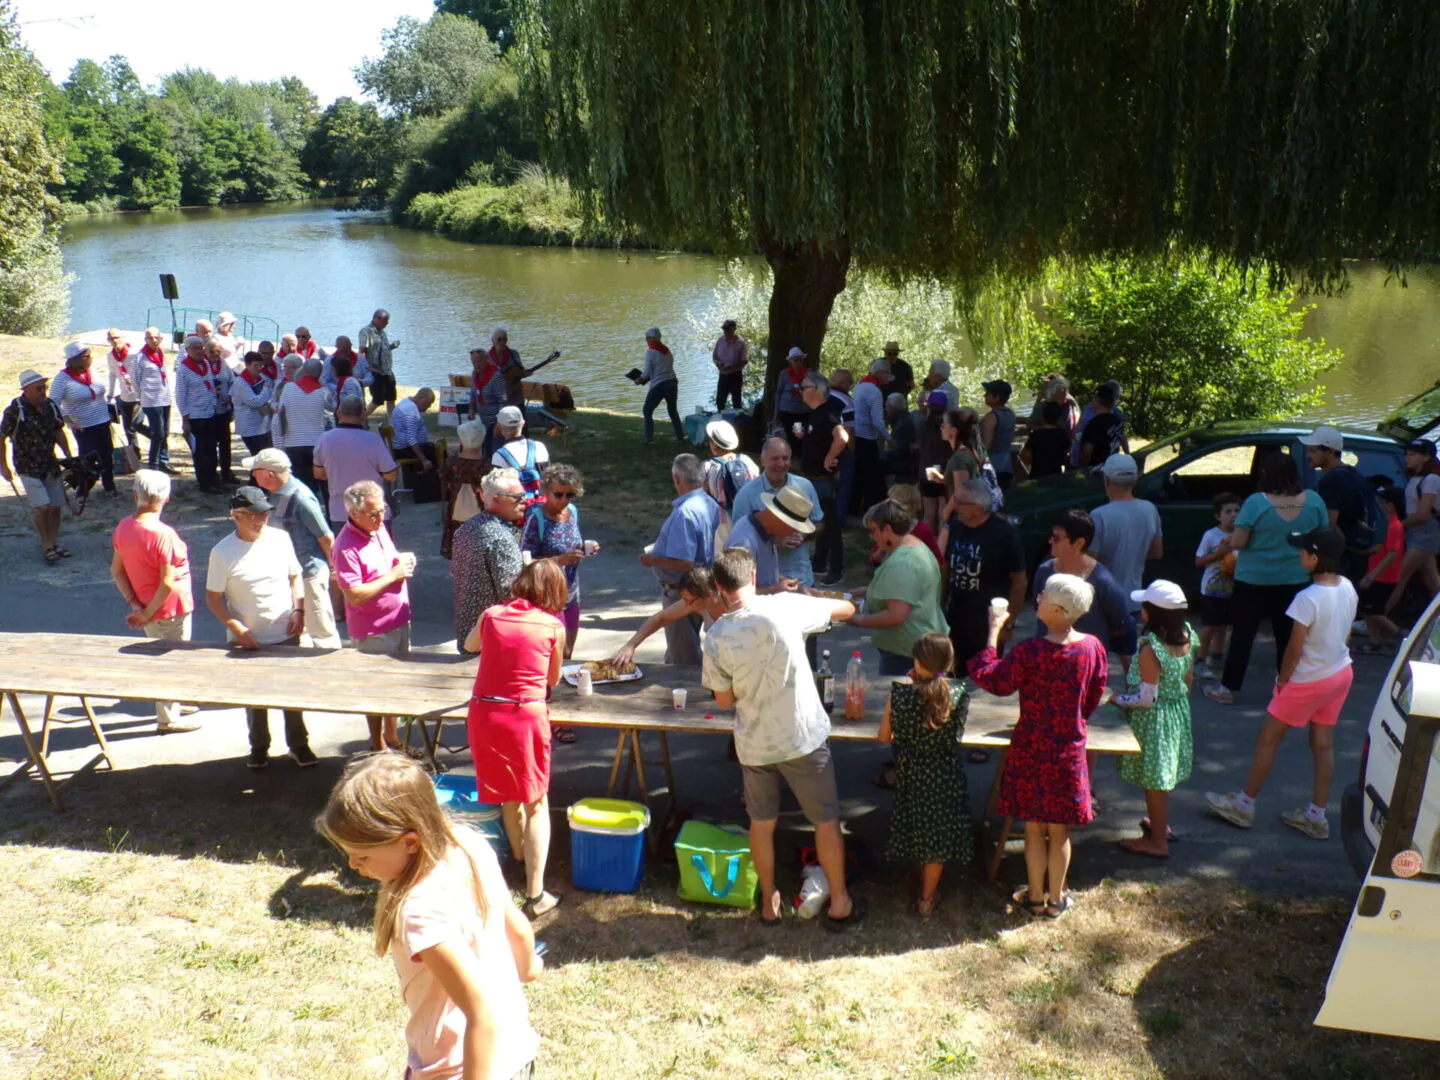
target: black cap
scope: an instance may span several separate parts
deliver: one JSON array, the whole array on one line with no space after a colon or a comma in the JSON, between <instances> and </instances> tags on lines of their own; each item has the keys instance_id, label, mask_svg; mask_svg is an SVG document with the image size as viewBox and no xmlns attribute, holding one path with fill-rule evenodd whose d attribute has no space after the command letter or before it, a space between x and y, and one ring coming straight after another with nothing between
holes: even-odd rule
<instances>
[{"instance_id":1,"label":"black cap","mask_svg":"<svg viewBox=\"0 0 1440 1080\"><path fill-rule=\"evenodd\" d=\"M982 384L985 392L999 399L1003 402L1008 401L1013 391L1010 383L1003 379L995 379Z\"/></svg>"},{"instance_id":2,"label":"black cap","mask_svg":"<svg viewBox=\"0 0 1440 1080\"><path fill-rule=\"evenodd\" d=\"M1114 406L1118 400L1118 394L1115 388L1109 383L1105 383L1098 386L1094 394L1095 400L1107 406Z\"/></svg>"},{"instance_id":3,"label":"black cap","mask_svg":"<svg viewBox=\"0 0 1440 1080\"><path fill-rule=\"evenodd\" d=\"M736 322L732 319L727 319L722 322L721 330L734 330L736 327Z\"/></svg>"},{"instance_id":4,"label":"black cap","mask_svg":"<svg viewBox=\"0 0 1440 1080\"><path fill-rule=\"evenodd\" d=\"M230 500L230 509L241 509L256 512L269 512L274 508L264 491L257 487L248 485L238 488Z\"/></svg>"},{"instance_id":5,"label":"black cap","mask_svg":"<svg viewBox=\"0 0 1440 1080\"><path fill-rule=\"evenodd\" d=\"M1434 458L1437 452L1436 443L1428 439L1418 439L1413 441L1406 446L1406 451L1418 453L1430 458Z\"/></svg>"},{"instance_id":6,"label":"black cap","mask_svg":"<svg viewBox=\"0 0 1440 1080\"><path fill-rule=\"evenodd\" d=\"M1334 559L1340 559L1345 551L1345 539L1338 530L1328 527L1319 527L1303 533L1290 533L1287 539L1290 545L1313 554Z\"/></svg>"}]
</instances>

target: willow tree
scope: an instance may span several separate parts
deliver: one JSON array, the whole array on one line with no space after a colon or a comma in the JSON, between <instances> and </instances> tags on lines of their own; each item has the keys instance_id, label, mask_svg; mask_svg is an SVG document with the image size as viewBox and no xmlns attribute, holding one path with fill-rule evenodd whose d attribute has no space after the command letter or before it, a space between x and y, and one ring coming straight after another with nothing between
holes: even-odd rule
<instances>
[{"instance_id":1,"label":"willow tree","mask_svg":"<svg viewBox=\"0 0 1440 1080\"><path fill-rule=\"evenodd\" d=\"M1379 0L685 0L516 0L517 38L528 94L551 166L566 173L590 209L656 239L762 252L776 273L770 307L769 362L772 373L792 344L818 355L829 313L854 257L901 274L937 274L970 286L995 274L1020 279L1052 256L1164 253L1177 247L1206 249L1225 260L1328 272L1344 257L1380 258L1398 264L1433 258L1440 242L1440 5Z\"/></svg>"}]
</instances>

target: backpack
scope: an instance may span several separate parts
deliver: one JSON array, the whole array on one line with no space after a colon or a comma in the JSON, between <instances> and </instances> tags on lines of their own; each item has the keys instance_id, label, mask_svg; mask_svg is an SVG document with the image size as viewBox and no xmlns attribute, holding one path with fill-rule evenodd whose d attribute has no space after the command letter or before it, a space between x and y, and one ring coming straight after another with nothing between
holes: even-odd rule
<instances>
[{"instance_id":1,"label":"backpack","mask_svg":"<svg viewBox=\"0 0 1440 1080\"><path fill-rule=\"evenodd\" d=\"M738 452L732 460L721 463L721 484L724 497L723 507L728 510L733 504L739 489L760 474L751 474L746 459Z\"/></svg>"},{"instance_id":2,"label":"backpack","mask_svg":"<svg viewBox=\"0 0 1440 1080\"><path fill-rule=\"evenodd\" d=\"M496 449L495 455L503 460L508 467L516 470L530 505L533 505L542 498L541 491L541 472L536 463L535 456L535 440L525 439L527 455L523 466L503 447Z\"/></svg>"},{"instance_id":3,"label":"backpack","mask_svg":"<svg viewBox=\"0 0 1440 1080\"><path fill-rule=\"evenodd\" d=\"M538 522L539 543L543 545L553 522L544 514L542 505L537 504L530 507L527 511L527 528L528 526L528 519L532 518ZM579 507L572 503L570 508L572 521L578 532L580 528L579 519Z\"/></svg>"},{"instance_id":4,"label":"backpack","mask_svg":"<svg viewBox=\"0 0 1440 1080\"><path fill-rule=\"evenodd\" d=\"M1386 517L1374 486L1361 477L1357 470L1350 466L1341 465L1336 468L1335 473L1344 471L1347 475L1361 507L1360 517L1344 531L1347 551L1353 554L1371 555L1381 550L1387 529Z\"/></svg>"}]
</instances>

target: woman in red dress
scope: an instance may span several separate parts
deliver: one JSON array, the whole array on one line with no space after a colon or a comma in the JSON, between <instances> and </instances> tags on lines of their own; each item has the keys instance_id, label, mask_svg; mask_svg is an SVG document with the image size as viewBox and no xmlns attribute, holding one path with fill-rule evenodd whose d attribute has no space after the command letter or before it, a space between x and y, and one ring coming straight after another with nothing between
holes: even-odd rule
<instances>
[{"instance_id":1,"label":"woman in red dress","mask_svg":"<svg viewBox=\"0 0 1440 1080\"><path fill-rule=\"evenodd\" d=\"M1022 642L1001 660L995 646L1009 612L990 610L989 646L969 661L969 674L980 688L999 696L1019 693L1019 716L1006 757L997 808L1002 815L1024 820L1027 885L1013 893L1012 902L1031 914L1055 918L1070 908L1071 895L1064 889L1070 861L1070 827L1087 825L1093 818L1086 753L1087 722L1100 703L1107 681L1108 661L1105 648L1096 637L1076 631L1073 626L1094 601L1091 584L1073 575L1055 574L1047 582L1038 599L1038 617L1049 633Z\"/></svg>"},{"instance_id":2,"label":"woman in red dress","mask_svg":"<svg viewBox=\"0 0 1440 1080\"><path fill-rule=\"evenodd\" d=\"M567 604L568 590L563 572L550 560L538 560L525 567L512 585L512 602L484 610L463 645L467 652L479 652L479 664L467 718L468 737L476 770L478 798L485 803L499 803L512 853L525 862L527 898L522 909L532 920L559 905L560 896L544 891L543 879L550 838L548 798L551 758L551 736L546 693L559 682L566 633L558 615Z\"/></svg>"}]
</instances>

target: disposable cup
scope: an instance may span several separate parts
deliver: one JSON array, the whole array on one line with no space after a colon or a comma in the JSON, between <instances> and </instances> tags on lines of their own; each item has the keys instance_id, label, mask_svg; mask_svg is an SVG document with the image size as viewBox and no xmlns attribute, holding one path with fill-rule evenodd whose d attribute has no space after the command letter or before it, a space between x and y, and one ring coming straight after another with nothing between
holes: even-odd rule
<instances>
[{"instance_id":1,"label":"disposable cup","mask_svg":"<svg viewBox=\"0 0 1440 1080\"><path fill-rule=\"evenodd\" d=\"M594 555L598 552L599 546L598 542L593 540L585 540L583 543L583 554L588 557Z\"/></svg>"},{"instance_id":2,"label":"disposable cup","mask_svg":"<svg viewBox=\"0 0 1440 1080\"><path fill-rule=\"evenodd\" d=\"M672 703L674 708L678 710L684 709L686 705L687 695L687 690L683 688L672 689Z\"/></svg>"},{"instance_id":3,"label":"disposable cup","mask_svg":"<svg viewBox=\"0 0 1440 1080\"><path fill-rule=\"evenodd\" d=\"M1004 613L1008 612L1009 608L1009 602L1007 598L1001 597L994 597L991 602L991 606L993 610Z\"/></svg>"}]
</instances>

